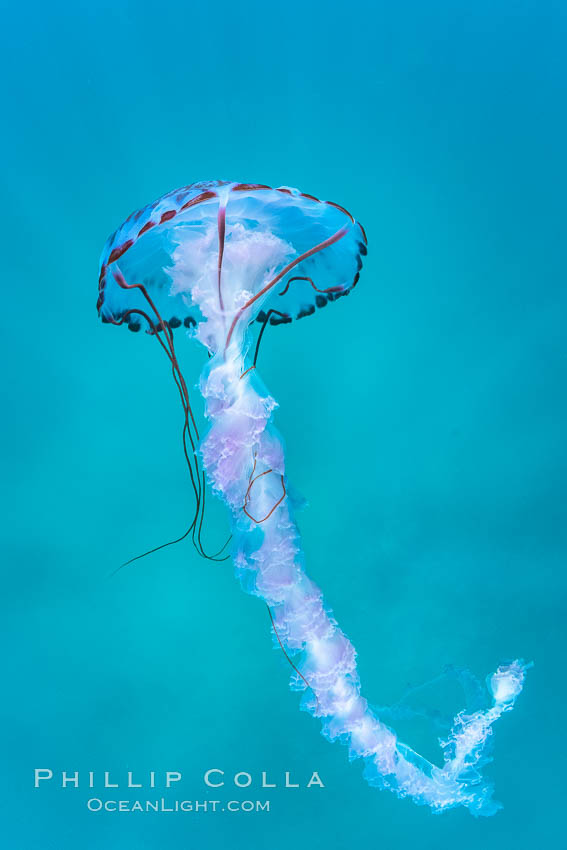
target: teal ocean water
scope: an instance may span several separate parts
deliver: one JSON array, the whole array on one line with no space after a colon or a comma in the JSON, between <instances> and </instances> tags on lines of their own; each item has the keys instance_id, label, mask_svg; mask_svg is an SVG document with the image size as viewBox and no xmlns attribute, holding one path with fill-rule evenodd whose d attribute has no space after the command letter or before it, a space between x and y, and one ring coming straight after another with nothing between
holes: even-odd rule
<instances>
[{"instance_id":1,"label":"teal ocean water","mask_svg":"<svg viewBox=\"0 0 567 850\"><path fill-rule=\"evenodd\" d=\"M561 847L564 840L565 770L566 336L566 9L559 1L450 2L231 4L116 2L39 4L4 6L1 51L4 129L2 136L3 383L2 448L2 846L10 850L119 850L384 847L388 850ZM167 365L150 338L100 324L96 316L97 262L106 237L133 210L177 186L209 177L283 184L344 204L367 228L369 252L357 291L306 320L267 330L259 361L261 376L280 404L276 422L286 441L288 476L309 503L299 517L309 571L358 651L364 695L376 705L395 703L408 685L431 681L449 664L465 665L482 677L518 655L535 662L515 709L495 727L494 762L485 770L505 808L493 818L476 820L460 809L440 817L368 786L342 746L328 744L287 686L289 667L272 645L265 607L240 589L230 564L204 563L187 543L168 549L108 577L123 560L184 531L193 506L180 444L180 410ZM271 812L89 813L87 799L161 798L270 801ZM403 739L430 758L438 756L434 732L424 723L405 719L396 724ZM424 693L429 707L453 712L464 707L462 695L442 682ZM178 348L189 384L196 383L204 355L179 336ZM222 506L212 503L205 536L211 547L224 539L227 523ZM210 767L226 771L226 788L206 789L201 776ZM81 787L61 789L61 771L80 771ZM229 778L240 770L253 775L251 788L235 789ZM51 769L55 778L34 790L34 768ZM167 769L184 775L169 793L160 787ZM125 789L127 770L147 783L142 790ZM101 790L103 771L122 788ZM326 787L304 786L315 770ZM286 770L301 788L283 788ZM260 788L262 770L277 789ZM95 771L97 787L88 789L88 771Z\"/></svg>"}]
</instances>

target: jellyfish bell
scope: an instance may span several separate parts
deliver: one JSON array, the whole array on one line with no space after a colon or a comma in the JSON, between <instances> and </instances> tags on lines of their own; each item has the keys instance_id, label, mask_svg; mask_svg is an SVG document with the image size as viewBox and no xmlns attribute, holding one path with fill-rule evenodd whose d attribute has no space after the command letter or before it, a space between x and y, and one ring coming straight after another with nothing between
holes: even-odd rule
<instances>
[{"instance_id":1,"label":"jellyfish bell","mask_svg":"<svg viewBox=\"0 0 567 850\"><path fill-rule=\"evenodd\" d=\"M367 245L364 230L343 207L287 187L271 188L265 185L212 181L193 184L173 192L132 214L106 242L100 264L98 309L103 322L127 325L132 330L152 330L161 320L171 328L183 326L190 329L198 325L197 337L213 352L232 344L232 351L239 351L247 324L254 319L276 325L307 317L350 292L357 283Z\"/></svg>"}]
</instances>

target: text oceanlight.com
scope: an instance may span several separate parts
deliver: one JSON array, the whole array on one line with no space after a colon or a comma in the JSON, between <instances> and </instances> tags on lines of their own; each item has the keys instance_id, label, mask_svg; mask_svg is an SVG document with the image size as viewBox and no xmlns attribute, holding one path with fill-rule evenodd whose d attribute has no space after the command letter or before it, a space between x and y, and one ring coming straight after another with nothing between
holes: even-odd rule
<instances>
[{"instance_id":1,"label":"text oceanlight.com","mask_svg":"<svg viewBox=\"0 0 567 850\"><path fill-rule=\"evenodd\" d=\"M92 812L105 812L132 813L141 812L174 813L178 812L189 813L244 812L270 812L270 800L230 800L225 802L218 800L203 800L199 801L185 800L167 800L163 798L156 800L105 800L98 798L92 798L87 801L87 809Z\"/></svg>"}]
</instances>

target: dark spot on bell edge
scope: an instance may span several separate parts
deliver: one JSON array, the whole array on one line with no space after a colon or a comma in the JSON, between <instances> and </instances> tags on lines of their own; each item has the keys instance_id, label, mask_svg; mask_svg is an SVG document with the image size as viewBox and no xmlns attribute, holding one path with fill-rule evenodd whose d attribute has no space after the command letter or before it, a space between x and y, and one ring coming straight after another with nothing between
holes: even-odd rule
<instances>
[{"instance_id":1,"label":"dark spot on bell edge","mask_svg":"<svg viewBox=\"0 0 567 850\"><path fill-rule=\"evenodd\" d=\"M304 308L298 313L297 317L298 319L311 315L315 312L315 308L314 305L308 305L310 306Z\"/></svg>"}]
</instances>

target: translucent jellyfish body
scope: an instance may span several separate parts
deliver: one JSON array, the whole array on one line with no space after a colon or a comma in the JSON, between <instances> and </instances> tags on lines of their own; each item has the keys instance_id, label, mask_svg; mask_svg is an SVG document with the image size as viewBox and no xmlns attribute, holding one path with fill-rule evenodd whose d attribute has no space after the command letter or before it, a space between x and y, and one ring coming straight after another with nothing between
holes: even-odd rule
<instances>
[{"instance_id":1,"label":"translucent jellyfish body","mask_svg":"<svg viewBox=\"0 0 567 850\"><path fill-rule=\"evenodd\" d=\"M501 666L488 680L487 707L457 715L446 740L442 741L443 763L436 767L401 742L362 696L354 648L332 616L318 587L308 578L287 482L283 444L271 421L276 404L259 378L255 359L249 358L252 323L277 325L306 318L353 292L367 250L364 229L343 207L287 187L212 181L190 185L168 194L130 216L108 240L101 259L98 308L102 320L152 334L169 359L184 411L183 443L196 497L196 512L189 530L200 553L206 555L200 539L204 505L204 476L229 509L231 524L231 556L244 590L263 599L269 610L275 645L281 648L293 667L291 687L304 691L301 707L320 719L325 737L347 744L350 759L363 758L368 782L440 812L462 804L474 814L491 815L498 807L480 773L494 722L511 709L523 686L526 667L520 660ZM199 380L210 430L201 438L191 408L188 389L177 360L173 336L180 327L207 349L209 357Z\"/></svg>"}]
</instances>

